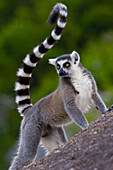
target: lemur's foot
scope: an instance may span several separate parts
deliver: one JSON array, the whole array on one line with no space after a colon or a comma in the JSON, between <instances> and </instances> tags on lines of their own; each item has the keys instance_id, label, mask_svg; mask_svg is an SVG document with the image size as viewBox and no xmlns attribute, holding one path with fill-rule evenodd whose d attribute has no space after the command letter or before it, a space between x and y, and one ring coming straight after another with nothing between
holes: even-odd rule
<instances>
[{"instance_id":1,"label":"lemur's foot","mask_svg":"<svg viewBox=\"0 0 113 170\"><path fill-rule=\"evenodd\" d=\"M112 105L108 108L107 112L108 112L112 110L113 110L113 105Z\"/></svg>"}]
</instances>

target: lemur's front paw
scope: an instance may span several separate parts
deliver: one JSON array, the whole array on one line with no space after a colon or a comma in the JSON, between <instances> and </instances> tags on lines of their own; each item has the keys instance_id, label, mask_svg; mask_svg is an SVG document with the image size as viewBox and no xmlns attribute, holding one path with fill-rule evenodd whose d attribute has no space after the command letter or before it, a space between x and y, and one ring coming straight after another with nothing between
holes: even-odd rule
<instances>
[{"instance_id":1,"label":"lemur's front paw","mask_svg":"<svg viewBox=\"0 0 113 170\"><path fill-rule=\"evenodd\" d=\"M109 107L107 111L108 112L112 110L113 110L113 105Z\"/></svg>"}]
</instances>

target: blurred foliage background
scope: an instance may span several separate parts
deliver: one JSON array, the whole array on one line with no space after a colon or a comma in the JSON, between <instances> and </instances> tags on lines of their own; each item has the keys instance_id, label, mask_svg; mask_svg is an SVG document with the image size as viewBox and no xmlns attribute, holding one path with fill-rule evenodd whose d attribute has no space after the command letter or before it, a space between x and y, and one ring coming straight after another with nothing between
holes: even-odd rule
<instances>
[{"instance_id":1,"label":"blurred foliage background","mask_svg":"<svg viewBox=\"0 0 113 170\"><path fill-rule=\"evenodd\" d=\"M95 78L100 92L103 99L108 106L112 104L113 100L113 0L91 0L93 1L87 0L70 0L72 1L61 0L61 2L67 5L69 14L68 15L67 25L63 32L61 40L46 54L44 58L39 64L35 70L33 76L31 83L31 94L32 102L35 103L39 99L43 97L51 92L56 89L58 82L58 77L54 68L54 67L48 64L48 59L53 58L66 53L71 53L74 49L79 53L81 57L81 61L84 67L91 71ZM38 44L42 42L50 33L53 27L50 26L45 22L50 12L53 7L57 2L56 0L40 1L42 0L18 0L0 0L0 78L1 76L0 85L0 169L3 170L7 169L11 160L12 153L15 149L15 144L18 140L19 129L21 120L22 119L16 109L15 101L14 84L16 80L16 73L21 64L24 57L28 53ZM94 109L87 113L86 116L89 122L97 119L101 114ZM67 130L68 137L70 137L76 133L81 130L76 125L72 125L65 129Z\"/></svg>"}]
</instances>

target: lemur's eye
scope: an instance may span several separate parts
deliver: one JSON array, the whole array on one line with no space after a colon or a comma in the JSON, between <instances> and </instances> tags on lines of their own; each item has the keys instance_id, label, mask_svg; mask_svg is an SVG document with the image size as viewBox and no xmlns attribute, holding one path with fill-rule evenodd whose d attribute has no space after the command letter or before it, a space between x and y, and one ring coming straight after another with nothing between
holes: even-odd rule
<instances>
[{"instance_id":1,"label":"lemur's eye","mask_svg":"<svg viewBox=\"0 0 113 170\"><path fill-rule=\"evenodd\" d=\"M70 65L69 61L68 63L67 61L64 65L64 67L68 68Z\"/></svg>"},{"instance_id":2,"label":"lemur's eye","mask_svg":"<svg viewBox=\"0 0 113 170\"><path fill-rule=\"evenodd\" d=\"M60 65L58 63L57 65L57 69L59 70L60 69Z\"/></svg>"}]
</instances>

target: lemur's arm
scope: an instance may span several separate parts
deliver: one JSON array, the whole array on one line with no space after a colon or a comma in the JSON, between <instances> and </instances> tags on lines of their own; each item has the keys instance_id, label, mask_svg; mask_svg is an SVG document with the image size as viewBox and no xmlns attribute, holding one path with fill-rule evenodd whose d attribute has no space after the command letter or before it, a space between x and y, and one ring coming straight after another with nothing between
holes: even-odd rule
<instances>
[{"instance_id":1,"label":"lemur's arm","mask_svg":"<svg viewBox=\"0 0 113 170\"><path fill-rule=\"evenodd\" d=\"M66 101L64 102L66 102L65 106L64 106L66 111L70 117L73 121L74 122L83 129L89 126L87 119L85 117L80 110L76 105L75 100L73 100L71 99L70 101L70 98L68 102Z\"/></svg>"},{"instance_id":2,"label":"lemur's arm","mask_svg":"<svg viewBox=\"0 0 113 170\"><path fill-rule=\"evenodd\" d=\"M101 97L98 93L99 92L95 93L92 95L92 96L96 109L97 109L103 114L107 113L108 111L113 110L113 104L111 107L107 108Z\"/></svg>"},{"instance_id":3,"label":"lemur's arm","mask_svg":"<svg viewBox=\"0 0 113 170\"><path fill-rule=\"evenodd\" d=\"M87 127L88 127L89 124L88 124L87 120L83 114L77 106L76 102L76 98L79 92L75 90L69 78L64 78L61 80L64 94L63 96L66 96L63 98L64 106L64 107L67 113L73 121L74 122L83 129ZM63 82L64 84L64 81L67 85L68 86L64 86Z\"/></svg>"}]
</instances>

